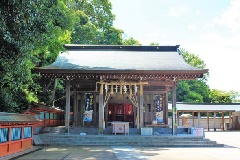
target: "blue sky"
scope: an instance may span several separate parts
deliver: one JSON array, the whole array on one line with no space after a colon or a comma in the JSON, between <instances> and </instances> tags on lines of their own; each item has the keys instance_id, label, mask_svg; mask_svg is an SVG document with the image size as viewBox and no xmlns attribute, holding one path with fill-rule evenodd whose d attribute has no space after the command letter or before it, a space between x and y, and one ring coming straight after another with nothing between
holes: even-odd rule
<instances>
[{"instance_id":1,"label":"blue sky","mask_svg":"<svg viewBox=\"0 0 240 160\"><path fill-rule=\"evenodd\" d=\"M211 89L217 89L227 91L232 90L240 92L240 0L168 0L110 0L113 8L113 12L116 16L114 23L115 27L124 31L126 37L132 37L144 45L148 45L152 42L162 45L177 45L199 56L206 64L210 74L208 82Z\"/></svg>"}]
</instances>

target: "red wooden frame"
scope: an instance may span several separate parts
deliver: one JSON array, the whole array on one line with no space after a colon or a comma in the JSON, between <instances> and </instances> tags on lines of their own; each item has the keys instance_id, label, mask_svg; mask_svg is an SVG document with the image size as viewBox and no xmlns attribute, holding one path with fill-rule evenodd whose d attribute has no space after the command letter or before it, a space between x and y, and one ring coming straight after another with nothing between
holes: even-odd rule
<instances>
[{"instance_id":1,"label":"red wooden frame","mask_svg":"<svg viewBox=\"0 0 240 160\"><path fill-rule=\"evenodd\" d=\"M6 156L11 154L19 152L24 150L29 149L33 147L33 131L34 125L25 124L27 125L21 124L23 125L4 125L0 126L0 128L8 128L8 141L0 143L0 157ZM16 128L17 127L21 127L21 138L18 140L11 140L11 134L12 128ZM24 138L24 127L32 127L32 130L31 137L28 138Z\"/></svg>"}]
</instances>

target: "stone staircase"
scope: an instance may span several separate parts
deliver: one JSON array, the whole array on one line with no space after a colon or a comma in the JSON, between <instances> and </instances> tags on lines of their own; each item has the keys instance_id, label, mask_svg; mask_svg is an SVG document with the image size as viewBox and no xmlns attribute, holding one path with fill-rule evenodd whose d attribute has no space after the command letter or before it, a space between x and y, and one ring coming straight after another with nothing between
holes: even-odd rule
<instances>
[{"instance_id":1,"label":"stone staircase","mask_svg":"<svg viewBox=\"0 0 240 160\"><path fill-rule=\"evenodd\" d=\"M87 135L83 136L77 135L65 135L45 134L41 134L40 137L41 138L44 145L54 145L75 146L85 146L83 145L90 146L92 145L97 146L123 146L127 145L134 146L155 147L221 147L224 145L220 144L217 144L216 141L211 141L211 140L200 137L186 136L146 136L136 135L132 136L124 135Z\"/></svg>"},{"instance_id":2,"label":"stone staircase","mask_svg":"<svg viewBox=\"0 0 240 160\"><path fill-rule=\"evenodd\" d=\"M75 146L113 146L111 145L118 146L133 146L156 147L221 147L225 145L219 144L215 141L212 141L203 137L197 136L193 136L190 134L179 134L175 136L167 134L163 134L150 136L141 136L138 129L134 128L130 128L130 134L128 135L121 134L113 135L112 132L111 127L105 129L102 135L98 134L98 128L79 128L75 127L70 129L70 135L66 135L61 131L64 131L64 127L60 127L60 129L52 129L52 132L37 135L41 138L43 145L52 145ZM86 133L86 135L80 135L80 133Z\"/></svg>"}]
</instances>

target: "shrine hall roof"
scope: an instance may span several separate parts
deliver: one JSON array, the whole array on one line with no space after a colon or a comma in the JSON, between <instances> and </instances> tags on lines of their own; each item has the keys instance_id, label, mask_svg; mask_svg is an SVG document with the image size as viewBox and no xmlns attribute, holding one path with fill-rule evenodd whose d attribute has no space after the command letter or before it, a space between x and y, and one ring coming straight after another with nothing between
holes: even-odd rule
<instances>
[{"instance_id":1,"label":"shrine hall roof","mask_svg":"<svg viewBox=\"0 0 240 160\"><path fill-rule=\"evenodd\" d=\"M52 70L97 70L95 71L102 70L160 70L165 71L173 70L198 71L203 70L191 66L186 63L183 58L177 46L105 46L101 45L97 46L69 45L64 45L67 50L59 55L55 62L48 66L40 67L36 69L45 70L43 69Z\"/></svg>"}]
</instances>

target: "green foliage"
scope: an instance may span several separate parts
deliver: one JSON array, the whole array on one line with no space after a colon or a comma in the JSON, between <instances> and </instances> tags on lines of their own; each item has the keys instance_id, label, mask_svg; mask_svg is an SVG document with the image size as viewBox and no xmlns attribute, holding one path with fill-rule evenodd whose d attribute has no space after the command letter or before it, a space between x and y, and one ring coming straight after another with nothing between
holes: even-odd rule
<instances>
[{"instance_id":1,"label":"green foliage","mask_svg":"<svg viewBox=\"0 0 240 160\"><path fill-rule=\"evenodd\" d=\"M150 46L159 46L159 43L155 43L154 42L150 43Z\"/></svg>"},{"instance_id":2,"label":"green foliage","mask_svg":"<svg viewBox=\"0 0 240 160\"><path fill-rule=\"evenodd\" d=\"M197 103L210 102L210 98L209 96L210 92L210 88L209 87L206 83L207 79L208 78L204 77L203 78L195 80L183 80L178 83L177 88L177 101L180 102L192 102ZM183 49L181 49L182 55L184 59L189 65L199 68L204 69L206 65L205 65L204 61L199 58L198 56L188 52L187 50ZM171 94L170 97L171 99Z\"/></svg>"},{"instance_id":3,"label":"green foliage","mask_svg":"<svg viewBox=\"0 0 240 160\"><path fill-rule=\"evenodd\" d=\"M26 108L31 101L37 101L46 102L50 105L53 100L63 96L64 92L64 83L61 79L57 81L42 79L37 74L33 74L32 71L35 67L48 65L54 62L60 51L64 51L63 44L71 43L86 44L120 44L134 45L140 43L132 38L128 39L123 39L123 31L113 27L114 16L111 11L112 7L109 0L58 0L41 1L37 0L28 1L2 0L0 3L0 55L0 111L9 112L19 112L21 108Z\"/></svg>"},{"instance_id":4,"label":"green foliage","mask_svg":"<svg viewBox=\"0 0 240 160\"><path fill-rule=\"evenodd\" d=\"M131 37L127 39L124 39L123 41L123 45L141 45L140 42Z\"/></svg>"},{"instance_id":5,"label":"green foliage","mask_svg":"<svg viewBox=\"0 0 240 160\"><path fill-rule=\"evenodd\" d=\"M237 92L233 91L223 91L215 89L213 89L210 94L211 100L214 103L229 103L236 102L237 100L236 98L240 95Z\"/></svg>"},{"instance_id":6,"label":"green foliage","mask_svg":"<svg viewBox=\"0 0 240 160\"><path fill-rule=\"evenodd\" d=\"M187 102L204 103L202 102L209 103L228 103L237 102L237 98L239 97L239 93L234 91L228 91L230 92L217 90L216 89L210 90L209 86L206 84L208 75L207 75L203 77L203 78L195 80L181 81L178 83L177 90L177 101L182 102ZM185 61L190 65L199 68L203 69L207 66L206 65L203 60L200 59L199 56L193 54L184 49L181 49L182 55Z\"/></svg>"},{"instance_id":7,"label":"green foliage","mask_svg":"<svg viewBox=\"0 0 240 160\"><path fill-rule=\"evenodd\" d=\"M189 65L202 69L203 69L207 66L206 65L202 59L201 60L199 56L189 52L185 49L181 49L181 52L184 59Z\"/></svg>"},{"instance_id":8,"label":"green foliage","mask_svg":"<svg viewBox=\"0 0 240 160\"><path fill-rule=\"evenodd\" d=\"M40 91L40 85L35 83L37 75L32 75L32 70L35 66L48 64L54 61L60 50L63 50L63 44L70 42L70 35L76 20L75 12L69 9L68 5L74 3L71 1L60 0L42 1L36 1L38 0L27 1L4 0L0 2L0 18L1 22L0 31L0 51L1 55L0 60L0 69L1 73L0 80L0 111L11 112L19 112L21 108L26 108L29 101L37 101L36 92Z\"/></svg>"},{"instance_id":9,"label":"green foliage","mask_svg":"<svg viewBox=\"0 0 240 160\"><path fill-rule=\"evenodd\" d=\"M72 34L72 36L71 43L82 44L109 44L107 45L114 44L118 45L122 44L122 37L123 31L115 28L113 26L113 21L115 17L111 12L112 6L109 0L94 0L90 1L82 0L78 0L72 9L78 14L79 18L79 22L75 24L74 30Z\"/></svg>"}]
</instances>

